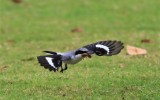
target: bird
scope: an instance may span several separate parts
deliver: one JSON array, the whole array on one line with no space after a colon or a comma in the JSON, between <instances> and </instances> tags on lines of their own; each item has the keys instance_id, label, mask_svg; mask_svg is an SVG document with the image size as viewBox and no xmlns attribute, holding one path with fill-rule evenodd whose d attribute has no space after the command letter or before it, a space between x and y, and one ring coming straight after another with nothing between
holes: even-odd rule
<instances>
[{"instance_id":1,"label":"bird","mask_svg":"<svg viewBox=\"0 0 160 100\"><path fill-rule=\"evenodd\" d=\"M49 69L47 70L55 72L59 71L59 68L61 68L60 72L64 73L63 72L68 69L68 65L71 64L76 64L82 60L82 59L87 58L91 58L93 54L97 55L98 56L110 56L114 55L119 54L124 47L122 42L121 41L113 40L107 40L103 41L100 41L83 46L77 49L65 52L60 52L46 51L42 51L46 53L46 55L43 55L37 56L37 59L40 65L46 69ZM63 65L64 63L64 67Z\"/></svg>"}]
</instances>

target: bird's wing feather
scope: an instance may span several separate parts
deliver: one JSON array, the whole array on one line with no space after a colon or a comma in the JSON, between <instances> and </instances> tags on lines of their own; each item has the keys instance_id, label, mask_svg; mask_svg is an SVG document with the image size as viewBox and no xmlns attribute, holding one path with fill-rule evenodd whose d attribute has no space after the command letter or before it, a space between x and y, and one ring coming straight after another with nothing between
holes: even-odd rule
<instances>
[{"instance_id":1,"label":"bird's wing feather","mask_svg":"<svg viewBox=\"0 0 160 100\"><path fill-rule=\"evenodd\" d=\"M50 70L51 71L57 71L58 67L62 66L62 61L60 57L58 57L62 55L46 55L44 56L39 56L37 57L38 61L42 67L43 66L45 68Z\"/></svg>"},{"instance_id":2,"label":"bird's wing feather","mask_svg":"<svg viewBox=\"0 0 160 100\"><path fill-rule=\"evenodd\" d=\"M51 51L42 51L49 54L56 55L58 53Z\"/></svg>"},{"instance_id":3,"label":"bird's wing feather","mask_svg":"<svg viewBox=\"0 0 160 100\"><path fill-rule=\"evenodd\" d=\"M95 54L99 56L110 56L118 54L121 50L123 47L124 49L123 43L120 41L113 41L107 40L109 41L99 41L95 43L84 46L81 48L85 48L88 49L88 52L93 52L90 54Z\"/></svg>"}]
</instances>

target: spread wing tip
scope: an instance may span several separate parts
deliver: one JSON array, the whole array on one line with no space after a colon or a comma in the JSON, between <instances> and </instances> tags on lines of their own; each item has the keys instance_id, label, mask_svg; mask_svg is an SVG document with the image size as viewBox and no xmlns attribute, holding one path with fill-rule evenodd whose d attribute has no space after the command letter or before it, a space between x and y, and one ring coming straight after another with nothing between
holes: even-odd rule
<instances>
[{"instance_id":1,"label":"spread wing tip","mask_svg":"<svg viewBox=\"0 0 160 100\"><path fill-rule=\"evenodd\" d=\"M124 47L122 42L121 41L113 40L109 40L107 41L99 41L95 43L84 46L86 48L90 51L93 51L96 55L101 56L108 56L115 55L119 53L120 53L121 49L125 48Z\"/></svg>"}]
</instances>

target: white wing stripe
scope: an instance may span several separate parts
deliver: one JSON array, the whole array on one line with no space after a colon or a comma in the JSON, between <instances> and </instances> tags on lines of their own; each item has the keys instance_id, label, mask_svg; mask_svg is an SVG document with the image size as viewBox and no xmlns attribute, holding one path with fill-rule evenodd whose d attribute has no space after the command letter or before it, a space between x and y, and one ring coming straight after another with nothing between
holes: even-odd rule
<instances>
[{"instance_id":1,"label":"white wing stripe","mask_svg":"<svg viewBox=\"0 0 160 100\"><path fill-rule=\"evenodd\" d=\"M54 65L52 61L53 58L47 57L46 58L47 62L54 68L57 69Z\"/></svg>"},{"instance_id":2,"label":"white wing stripe","mask_svg":"<svg viewBox=\"0 0 160 100\"><path fill-rule=\"evenodd\" d=\"M109 52L109 47L99 44L97 44L96 47L101 48L102 48L107 51L107 55Z\"/></svg>"}]
</instances>

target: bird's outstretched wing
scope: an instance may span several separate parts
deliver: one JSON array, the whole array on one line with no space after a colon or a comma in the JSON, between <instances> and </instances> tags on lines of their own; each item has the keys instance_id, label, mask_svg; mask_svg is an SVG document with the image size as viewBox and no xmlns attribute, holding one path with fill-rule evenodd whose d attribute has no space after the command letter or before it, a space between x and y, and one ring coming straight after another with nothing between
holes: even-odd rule
<instances>
[{"instance_id":1,"label":"bird's outstretched wing","mask_svg":"<svg viewBox=\"0 0 160 100\"><path fill-rule=\"evenodd\" d=\"M37 57L38 61L42 67L43 66L45 68L51 70L49 71L54 71L54 72L58 70L58 67L62 66L61 55L46 55L44 56L39 56Z\"/></svg>"},{"instance_id":2,"label":"bird's outstretched wing","mask_svg":"<svg viewBox=\"0 0 160 100\"><path fill-rule=\"evenodd\" d=\"M95 43L87 45L82 47L83 48L87 49L89 53L98 55L99 56L110 56L115 55L119 53L120 53L121 49L124 48L123 43L120 41L113 41L109 40L107 41L99 41Z\"/></svg>"}]
</instances>

